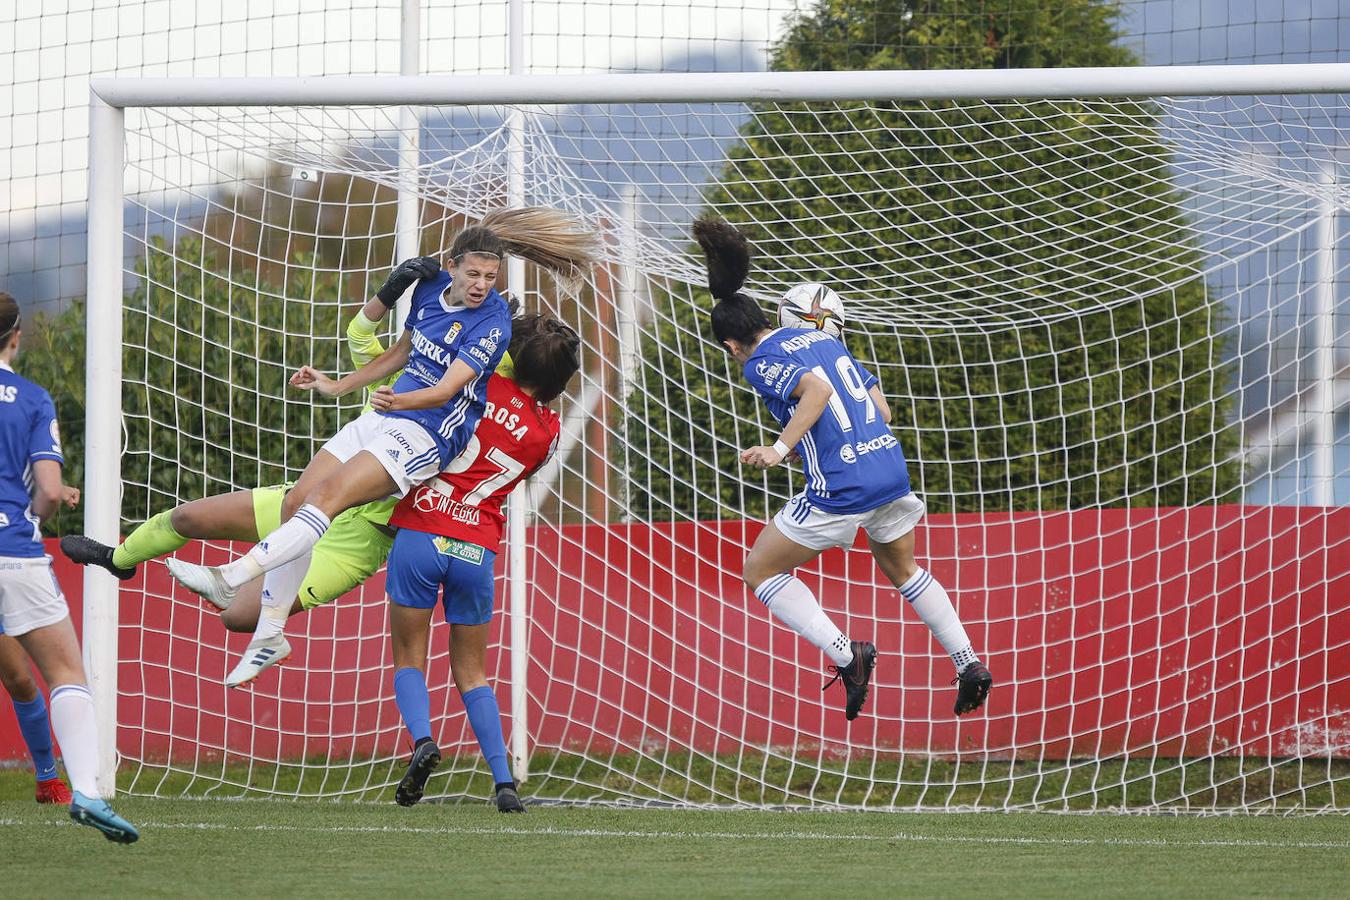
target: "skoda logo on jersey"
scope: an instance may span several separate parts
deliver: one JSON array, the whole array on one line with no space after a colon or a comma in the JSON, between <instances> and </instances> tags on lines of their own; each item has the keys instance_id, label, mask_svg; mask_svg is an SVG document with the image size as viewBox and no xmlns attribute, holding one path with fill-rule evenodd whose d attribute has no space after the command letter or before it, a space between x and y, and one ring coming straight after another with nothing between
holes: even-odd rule
<instances>
[{"instance_id":1,"label":"skoda logo on jersey","mask_svg":"<svg viewBox=\"0 0 1350 900\"><path fill-rule=\"evenodd\" d=\"M458 321L455 321L445 335L444 343L449 344L455 340L462 328L462 323Z\"/></svg>"},{"instance_id":2,"label":"skoda logo on jersey","mask_svg":"<svg viewBox=\"0 0 1350 900\"><path fill-rule=\"evenodd\" d=\"M842 461L849 464L854 463L857 457L852 444L844 444L840 449L839 454Z\"/></svg>"}]
</instances>

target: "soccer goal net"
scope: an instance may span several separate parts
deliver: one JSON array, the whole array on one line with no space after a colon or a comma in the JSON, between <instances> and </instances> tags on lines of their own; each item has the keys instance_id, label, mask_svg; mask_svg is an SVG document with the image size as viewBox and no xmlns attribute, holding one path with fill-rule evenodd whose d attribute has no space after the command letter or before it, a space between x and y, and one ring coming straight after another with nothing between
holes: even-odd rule
<instances>
[{"instance_id":1,"label":"soccer goal net","mask_svg":"<svg viewBox=\"0 0 1350 900\"><path fill-rule=\"evenodd\" d=\"M1347 507L1346 329L1334 317L1350 258L1336 256L1336 217L1350 206L1350 178L1331 152L1347 143L1347 67L1285 67L1319 71L1316 84L1189 96L1183 71L1060 72L1049 91L1036 73L950 73L987 80L948 90L942 73L873 73L867 89L824 99L821 85L857 84L827 73L777 87L772 75L710 76L684 97L661 76L618 76L596 93L597 79L465 79L497 93L437 99L424 81L414 96L288 100L279 81L266 97L145 90L130 99L112 82L94 84L124 126L107 158L126 164L94 187L125 207L94 216L122 240L91 260L91 328L121 327L121 376L101 394L116 407L117 530L193 498L291 481L362 401L327 402L286 387L299 365L349 372L344 326L399 258L399 197L418 252L444 255L458 228L515 201L572 211L605 236L605 256L579 287L525 269L505 287L573 324L584 339L583 372L559 403L565 429L557 455L519 497L520 537L503 555L488 664L527 796L569 802L892 808L1345 810L1350 803L1350 511ZM800 573L846 633L881 652L864 715L847 723L819 652L776 623L739 580L744 554L767 519L804 485L800 471L741 469L737 451L772 439L778 427L708 332L706 278L689 224L709 212L739 225L756 250L749 290L768 310L791 284L823 280L844 297L850 351L881 378L915 487L930 511L917 530L918 560L945 584L996 684L984 710L956 719L951 662L859 543L826 553ZM119 787L136 793L386 797L402 773L408 747L394 702L382 573L347 597L291 621L294 657L242 691L221 684L245 642L152 561L124 586L108 628L117 658L99 677L115 680ZM446 625L436 623L430 663L434 733L448 759L429 784L431 796L488 796L492 787L449 674ZM216 562L245 545L203 541L179 553ZM109 464L92 430L90 471ZM117 333L89 336L115 357Z\"/></svg>"}]
</instances>

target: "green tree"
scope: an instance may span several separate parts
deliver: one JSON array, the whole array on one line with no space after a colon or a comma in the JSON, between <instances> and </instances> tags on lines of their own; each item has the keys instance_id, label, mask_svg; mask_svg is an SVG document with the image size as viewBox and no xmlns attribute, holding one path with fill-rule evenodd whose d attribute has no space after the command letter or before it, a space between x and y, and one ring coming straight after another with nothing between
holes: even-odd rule
<instances>
[{"instance_id":1,"label":"green tree","mask_svg":"<svg viewBox=\"0 0 1350 900\"><path fill-rule=\"evenodd\" d=\"M1118 101L1109 115L1100 103L1044 102L1015 104L931 103L766 104L754 107L706 200L710 209L742 227L773 267L832 282L846 295L850 281L940 292L947 302L977 309L994 292L1065 313L1033 324L965 330L874 321L850 328L849 344L862 361L878 371L897 411L896 429L909 458L911 477L936 512L1203 503L1233 498L1241 480L1222 343L1223 313L1208 302L1199 267L1150 103ZM760 442L775 426L706 333L706 294L694 304L670 291L644 346L641 386L629 403L628 442L662 449L630 458L635 514L662 517L769 513L766 495L791 489L785 471L757 477L739 471L735 450ZM887 69L1123 65L1133 60L1116 42L1115 5L1101 0L977 3L954 0L822 0L794 22L772 57L774 69Z\"/></svg>"}]
</instances>

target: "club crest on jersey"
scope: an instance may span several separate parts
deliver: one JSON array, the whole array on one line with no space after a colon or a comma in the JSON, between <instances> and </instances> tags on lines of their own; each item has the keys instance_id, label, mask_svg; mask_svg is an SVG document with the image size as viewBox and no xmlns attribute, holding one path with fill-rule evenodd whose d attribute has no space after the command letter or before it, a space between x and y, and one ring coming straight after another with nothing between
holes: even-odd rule
<instances>
[{"instance_id":1,"label":"club crest on jersey","mask_svg":"<svg viewBox=\"0 0 1350 900\"><path fill-rule=\"evenodd\" d=\"M444 342L448 344L452 343L456 338L462 329L462 323L458 321L455 321L445 335Z\"/></svg>"}]
</instances>

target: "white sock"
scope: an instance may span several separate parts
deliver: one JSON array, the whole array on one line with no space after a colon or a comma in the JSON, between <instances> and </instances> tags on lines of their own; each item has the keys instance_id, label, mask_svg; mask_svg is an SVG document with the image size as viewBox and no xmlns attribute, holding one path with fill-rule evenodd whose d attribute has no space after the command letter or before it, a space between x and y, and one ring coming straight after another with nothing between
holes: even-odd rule
<instances>
[{"instance_id":1,"label":"white sock","mask_svg":"<svg viewBox=\"0 0 1350 900\"><path fill-rule=\"evenodd\" d=\"M91 694L84 684L64 684L53 689L50 695L49 713L52 728L60 747L68 778L72 789L92 799L100 799L96 781L98 770L98 728Z\"/></svg>"},{"instance_id":2,"label":"white sock","mask_svg":"<svg viewBox=\"0 0 1350 900\"><path fill-rule=\"evenodd\" d=\"M755 587L753 592L779 620L827 654L837 666L846 666L854 660L849 641L827 616L808 587L793 575L786 573L771 577Z\"/></svg>"},{"instance_id":3,"label":"white sock","mask_svg":"<svg viewBox=\"0 0 1350 900\"><path fill-rule=\"evenodd\" d=\"M221 573L227 585L236 589L259 575L269 572L311 550L331 524L328 517L316 507L305 504L289 519L252 548L246 555L221 567Z\"/></svg>"},{"instance_id":4,"label":"white sock","mask_svg":"<svg viewBox=\"0 0 1350 900\"><path fill-rule=\"evenodd\" d=\"M921 568L898 590L910 604L952 659L958 674L972 663L978 661L970 640L945 589L929 572Z\"/></svg>"},{"instance_id":5,"label":"white sock","mask_svg":"<svg viewBox=\"0 0 1350 900\"><path fill-rule=\"evenodd\" d=\"M253 639L268 638L282 634L292 606L312 560L312 552L306 549L302 555L273 569L264 576L260 613Z\"/></svg>"}]
</instances>

